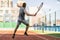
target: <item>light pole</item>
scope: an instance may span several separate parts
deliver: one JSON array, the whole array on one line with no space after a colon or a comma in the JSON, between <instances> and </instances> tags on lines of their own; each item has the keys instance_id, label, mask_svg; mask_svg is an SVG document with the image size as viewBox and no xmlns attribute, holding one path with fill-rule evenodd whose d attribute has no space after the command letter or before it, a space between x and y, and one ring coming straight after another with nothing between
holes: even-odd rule
<instances>
[{"instance_id":1,"label":"light pole","mask_svg":"<svg viewBox=\"0 0 60 40\"><path fill-rule=\"evenodd\" d=\"M49 26L51 26L51 13L49 13ZM51 12L51 9L49 9L49 12Z\"/></svg>"},{"instance_id":2,"label":"light pole","mask_svg":"<svg viewBox=\"0 0 60 40\"><path fill-rule=\"evenodd\" d=\"M45 14L45 26L47 26L47 22L46 13Z\"/></svg>"},{"instance_id":3,"label":"light pole","mask_svg":"<svg viewBox=\"0 0 60 40\"><path fill-rule=\"evenodd\" d=\"M56 26L56 10L55 13L54 17L55 16L54 26Z\"/></svg>"},{"instance_id":4,"label":"light pole","mask_svg":"<svg viewBox=\"0 0 60 40\"><path fill-rule=\"evenodd\" d=\"M51 26L51 14L49 14L49 26Z\"/></svg>"}]
</instances>

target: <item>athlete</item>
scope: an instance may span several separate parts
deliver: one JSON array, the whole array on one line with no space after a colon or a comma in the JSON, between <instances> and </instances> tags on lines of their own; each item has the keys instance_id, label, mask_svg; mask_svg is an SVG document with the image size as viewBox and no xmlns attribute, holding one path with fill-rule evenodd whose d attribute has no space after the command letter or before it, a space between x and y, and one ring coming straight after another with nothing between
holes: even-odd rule
<instances>
[{"instance_id":1,"label":"athlete","mask_svg":"<svg viewBox=\"0 0 60 40\"><path fill-rule=\"evenodd\" d=\"M28 24L25 20L25 14L29 16L36 16L37 13L33 14L29 14L26 10L26 3L24 2L23 4L22 2L19 6L17 3L17 5L20 9L19 10L19 14L17 24L12 37L13 39L15 36L15 34L20 24L22 23L26 25L26 29L24 33L24 35L28 36L27 32L29 27L29 22ZM20 7L20 5L21 5L21 6Z\"/></svg>"}]
</instances>

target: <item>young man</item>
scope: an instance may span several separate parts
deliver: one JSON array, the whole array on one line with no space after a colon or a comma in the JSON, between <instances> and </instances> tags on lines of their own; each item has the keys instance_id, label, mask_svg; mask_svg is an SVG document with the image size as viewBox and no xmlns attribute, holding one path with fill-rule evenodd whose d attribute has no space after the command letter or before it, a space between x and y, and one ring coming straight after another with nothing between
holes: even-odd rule
<instances>
[{"instance_id":1,"label":"young man","mask_svg":"<svg viewBox=\"0 0 60 40\"><path fill-rule=\"evenodd\" d=\"M20 24L22 23L26 25L26 29L24 35L28 36L27 31L29 27L29 25L25 20L25 14L29 16L36 16L37 13L33 14L28 14L26 10L25 11L26 5L26 3L23 3L23 6L22 4L21 2L22 7L21 5L20 7L17 3L18 8L19 6L20 8L19 13L18 20L14 33L12 37L13 39L15 36L15 34Z\"/></svg>"},{"instance_id":2,"label":"young man","mask_svg":"<svg viewBox=\"0 0 60 40\"><path fill-rule=\"evenodd\" d=\"M26 25L26 29L24 35L28 36L27 32L29 27L29 23L26 22L25 20L25 14L29 16L36 16L37 13L34 14L29 14L26 10L25 8L26 8L26 3L25 2L24 3L20 3L20 5L17 4L17 5L21 9L19 11L18 21L15 30L14 30L14 33L12 37L13 39L15 37L15 34L20 24L22 23ZM21 5L21 6L20 6Z\"/></svg>"}]
</instances>

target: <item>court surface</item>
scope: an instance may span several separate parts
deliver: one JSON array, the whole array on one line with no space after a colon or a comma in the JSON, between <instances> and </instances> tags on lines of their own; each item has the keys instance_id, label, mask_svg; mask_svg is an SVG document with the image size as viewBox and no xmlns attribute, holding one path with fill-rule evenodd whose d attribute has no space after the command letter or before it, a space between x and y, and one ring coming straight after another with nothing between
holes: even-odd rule
<instances>
[{"instance_id":1,"label":"court surface","mask_svg":"<svg viewBox=\"0 0 60 40\"><path fill-rule=\"evenodd\" d=\"M12 39L12 37L13 31L11 30L0 30L0 40L60 40L60 38L57 38L45 35L41 34L38 34L32 31L28 31L29 36L25 36L24 34L24 30L18 30L16 33L16 35L14 39Z\"/></svg>"}]
</instances>

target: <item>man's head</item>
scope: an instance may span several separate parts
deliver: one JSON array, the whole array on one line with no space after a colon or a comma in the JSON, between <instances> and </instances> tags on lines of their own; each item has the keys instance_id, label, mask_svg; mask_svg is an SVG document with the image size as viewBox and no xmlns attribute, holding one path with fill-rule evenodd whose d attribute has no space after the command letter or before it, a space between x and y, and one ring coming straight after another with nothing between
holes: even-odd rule
<instances>
[{"instance_id":1,"label":"man's head","mask_svg":"<svg viewBox=\"0 0 60 40\"><path fill-rule=\"evenodd\" d=\"M22 6L23 7L25 8L26 7L26 3L24 2Z\"/></svg>"}]
</instances>

